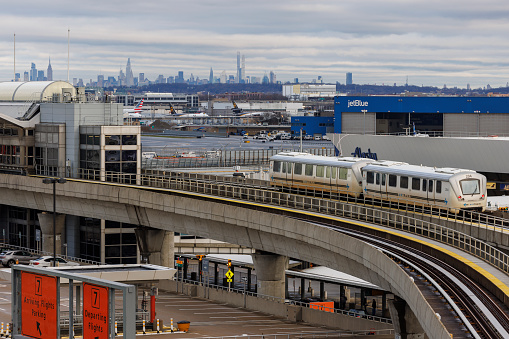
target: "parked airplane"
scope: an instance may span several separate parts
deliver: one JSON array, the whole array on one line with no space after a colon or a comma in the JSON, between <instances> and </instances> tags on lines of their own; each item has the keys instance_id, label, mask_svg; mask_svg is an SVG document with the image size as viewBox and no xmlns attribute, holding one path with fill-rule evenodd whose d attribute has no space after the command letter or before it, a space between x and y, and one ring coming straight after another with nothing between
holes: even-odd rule
<instances>
[{"instance_id":1,"label":"parked airplane","mask_svg":"<svg viewBox=\"0 0 509 339\"><path fill-rule=\"evenodd\" d=\"M240 115L242 113L242 109L238 107L238 105L234 102L236 101L232 100L233 108L232 107L232 112L236 115Z\"/></svg>"},{"instance_id":2,"label":"parked airplane","mask_svg":"<svg viewBox=\"0 0 509 339\"><path fill-rule=\"evenodd\" d=\"M144 101L144 99L141 99L139 103L133 108L135 109L124 109L123 111L125 117L126 113L130 118L141 118L142 116L141 114Z\"/></svg>"},{"instance_id":3,"label":"parked airplane","mask_svg":"<svg viewBox=\"0 0 509 339\"><path fill-rule=\"evenodd\" d=\"M191 113L193 112L183 113L177 113L171 104L169 104L170 108L170 113L172 116L184 118L196 118L209 117L209 115L205 113L201 112Z\"/></svg>"},{"instance_id":4,"label":"parked airplane","mask_svg":"<svg viewBox=\"0 0 509 339\"><path fill-rule=\"evenodd\" d=\"M238 107L238 106L234 100L232 100L232 102L233 106L232 111L235 116L242 117L257 117L262 116L266 113L264 112L243 112L243 109Z\"/></svg>"}]
</instances>

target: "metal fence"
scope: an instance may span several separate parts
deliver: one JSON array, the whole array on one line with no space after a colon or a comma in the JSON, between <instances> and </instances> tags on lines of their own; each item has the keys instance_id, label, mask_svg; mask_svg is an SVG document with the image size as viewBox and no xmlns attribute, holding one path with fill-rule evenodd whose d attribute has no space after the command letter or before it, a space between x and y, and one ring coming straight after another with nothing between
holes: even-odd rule
<instances>
[{"instance_id":1,"label":"metal fence","mask_svg":"<svg viewBox=\"0 0 509 339\"><path fill-rule=\"evenodd\" d=\"M8 248L14 250L21 250L36 254L36 255L43 256L49 256L53 257L54 253L25 247L14 245L12 245L8 243L0 242L0 247L4 248ZM96 261L85 259L80 258L66 255L67 254L60 254L56 256L64 258L69 261L78 262L82 264L91 265L101 265L101 263ZM58 266L58 261L57 264Z\"/></svg>"},{"instance_id":2,"label":"metal fence","mask_svg":"<svg viewBox=\"0 0 509 339\"><path fill-rule=\"evenodd\" d=\"M269 158L283 151L295 151L298 149L292 149L268 148L270 149L236 150L198 151L189 154L181 149L171 150L166 150L165 153L157 153L162 157L147 159L143 159L142 164L143 169L183 168L212 167L252 166L255 165L265 165L269 163ZM306 152L317 155L334 156L334 149L329 147L323 148L314 148L306 149Z\"/></svg>"},{"instance_id":3,"label":"metal fence","mask_svg":"<svg viewBox=\"0 0 509 339\"><path fill-rule=\"evenodd\" d=\"M386 206L379 207L370 205L364 200L359 201L352 197L350 201L341 201L330 199L327 191L314 191L315 195L321 193L321 197L292 194L268 188L266 181L241 179L232 177L224 177L191 173L167 173L163 171L148 171L148 173L140 176L115 172L102 172L106 181L127 184L139 184L145 186L187 191L229 198L238 199L320 213L363 221L393 228L425 237L447 244L465 251L488 262L504 272L509 273L509 257L498 249L472 236L435 223L425 215L430 215L473 228L489 229L495 232L502 232L507 231L507 220L495 217L487 217L480 213L460 211L456 214L447 209L442 209L426 204L414 205L414 211L409 211L403 203L393 202ZM80 170L79 175L82 179L97 180L101 177L99 171L87 170Z\"/></svg>"},{"instance_id":4,"label":"metal fence","mask_svg":"<svg viewBox=\"0 0 509 339\"><path fill-rule=\"evenodd\" d=\"M170 177L144 176L141 183L146 186L188 191L230 198L239 199L325 214L358 220L389 227L429 238L465 251L488 262L504 272L509 274L509 256L484 241L463 233L424 219L423 211L411 212L403 208L403 204L395 204L391 207L395 210L364 205L358 201L347 202L301 195L291 194L252 186L248 187L237 183L243 183L242 179L222 177L216 181L210 180L212 176L206 176L198 181L196 174L179 173L179 175ZM457 214L447 212L447 219L475 227L488 227L481 223L480 215L473 214L464 220L459 220ZM503 232L504 228L499 225L492 225L495 231ZM431 213L438 213L436 209L431 206ZM499 218L493 217L492 222ZM232 184L226 184L228 179Z\"/></svg>"},{"instance_id":5,"label":"metal fence","mask_svg":"<svg viewBox=\"0 0 509 339\"><path fill-rule=\"evenodd\" d=\"M264 295L259 293L236 288L221 286L223 285L215 285L188 279L183 279L184 283L196 285L204 285L208 288L241 294L258 298L260 298L274 302L281 303L298 306L306 308L311 308L312 305L308 304L310 303L295 300L279 298L279 297ZM361 317L365 319L377 322L384 323L392 324L392 320L388 318L364 314L360 314L355 312L351 312L346 310L321 306L321 310L327 312L335 313L358 318Z\"/></svg>"}]
</instances>

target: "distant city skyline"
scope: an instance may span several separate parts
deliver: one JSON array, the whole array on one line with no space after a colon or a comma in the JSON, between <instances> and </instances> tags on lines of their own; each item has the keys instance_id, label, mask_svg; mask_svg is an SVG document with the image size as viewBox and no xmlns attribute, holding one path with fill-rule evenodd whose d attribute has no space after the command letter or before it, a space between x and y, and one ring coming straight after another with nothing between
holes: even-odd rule
<instances>
[{"instance_id":1,"label":"distant city skyline","mask_svg":"<svg viewBox=\"0 0 509 339\"><path fill-rule=\"evenodd\" d=\"M42 65L51 57L54 80L67 80L67 33L70 28L70 78L94 79L99 74L117 77L120 69L125 69L126 59L131 58L133 74L145 73L145 77L153 80L161 74L174 76L179 70L207 80L212 66L215 77L224 72L237 77L236 54L239 50L246 60L245 74L262 78L272 71L282 83L297 78L302 82L309 82L320 75L325 83L345 82L345 73L352 72L355 84L406 84L442 87L467 87L504 86L509 80L509 45L505 36L509 26L509 4L503 0L471 1L416 0L409 2L390 0L382 2L371 0L360 1L347 0L339 2L320 0L310 2L301 0L261 1L250 3L227 0L215 1L195 0L191 2L146 0L143 4L129 0L120 2L111 0L79 2L69 6L58 0L49 8L46 4L31 0L5 5L0 17L0 81L11 81L16 73L28 72L32 62ZM16 66L13 65L13 37L16 33Z\"/></svg>"}]
</instances>

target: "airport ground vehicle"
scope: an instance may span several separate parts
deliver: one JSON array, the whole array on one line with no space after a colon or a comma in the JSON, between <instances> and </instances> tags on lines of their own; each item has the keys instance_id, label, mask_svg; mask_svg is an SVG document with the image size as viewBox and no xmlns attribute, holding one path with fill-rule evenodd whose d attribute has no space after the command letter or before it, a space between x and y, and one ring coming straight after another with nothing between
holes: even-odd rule
<instances>
[{"instance_id":1,"label":"airport ground vehicle","mask_svg":"<svg viewBox=\"0 0 509 339\"><path fill-rule=\"evenodd\" d=\"M474 171L466 169L439 168L411 165L406 163L390 161L377 161L370 159L347 157L343 158L319 156L295 152L283 152L271 157L270 171L269 175L273 186L293 190L308 189L325 190L336 193L385 201L397 201L407 203L424 203L449 208L457 212L461 209L472 209L484 211L486 207L486 177Z\"/></svg>"},{"instance_id":2,"label":"airport ground vehicle","mask_svg":"<svg viewBox=\"0 0 509 339\"><path fill-rule=\"evenodd\" d=\"M0 256L1 262L2 260L2 265L6 267L10 267L16 264L16 263L23 264L29 264L30 260L37 258L38 256L22 250L10 250L12 251L7 251L2 253Z\"/></svg>"},{"instance_id":3,"label":"airport ground vehicle","mask_svg":"<svg viewBox=\"0 0 509 339\"><path fill-rule=\"evenodd\" d=\"M30 260L29 264L32 265L40 267L49 267L53 266L53 256L43 256L33 260ZM61 258L57 257L56 256L56 260L57 266L77 266L81 265L79 263L67 261Z\"/></svg>"}]
</instances>

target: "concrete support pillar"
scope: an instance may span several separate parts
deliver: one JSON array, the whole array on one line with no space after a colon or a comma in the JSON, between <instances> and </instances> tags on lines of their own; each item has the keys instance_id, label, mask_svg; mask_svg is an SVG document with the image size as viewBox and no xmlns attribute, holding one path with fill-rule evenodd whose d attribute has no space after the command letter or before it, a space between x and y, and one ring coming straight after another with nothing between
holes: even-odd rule
<instances>
[{"instance_id":1,"label":"concrete support pillar","mask_svg":"<svg viewBox=\"0 0 509 339\"><path fill-rule=\"evenodd\" d=\"M56 256L61 255L62 251L62 234L65 227L65 214L57 214L55 219L56 231L56 239L53 238L53 213L42 212L44 213L38 213L38 217L41 230L42 234L42 250L49 253L53 253L53 244L56 240Z\"/></svg>"},{"instance_id":2,"label":"concrete support pillar","mask_svg":"<svg viewBox=\"0 0 509 339\"><path fill-rule=\"evenodd\" d=\"M303 278L301 278L301 282L299 292L300 290L300 299L303 300L305 299L305 279Z\"/></svg>"},{"instance_id":3,"label":"concrete support pillar","mask_svg":"<svg viewBox=\"0 0 509 339\"><path fill-rule=\"evenodd\" d=\"M174 266L174 233L167 231L140 227L135 230L137 241L143 260L147 260L148 263L173 268Z\"/></svg>"},{"instance_id":4,"label":"concrete support pillar","mask_svg":"<svg viewBox=\"0 0 509 339\"><path fill-rule=\"evenodd\" d=\"M216 262L214 262L214 285L218 286L218 263Z\"/></svg>"},{"instance_id":5,"label":"concrete support pillar","mask_svg":"<svg viewBox=\"0 0 509 339\"><path fill-rule=\"evenodd\" d=\"M388 305L393 323L396 337L403 339L407 339L428 338L421 326L417 318L405 301L395 296L395 299L388 301Z\"/></svg>"},{"instance_id":6,"label":"concrete support pillar","mask_svg":"<svg viewBox=\"0 0 509 339\"><path fill-rule=\"evenodd\" d=\"M288 267L288 257L287 257L265 252L255 252L252 256L257 276L257 290L259 294L283 298L285 297L285 272Z\"/></svg>"},{"instance_id":7,"label":"concrete support pillar","mask_svg":"<svg viewBox=\"0 0 509 339\"><path fill-rule=\"evenodd\" d=\"M252 277L252 270L251 268L247 268L247 290L250 291L251 291Z\"/></svg>"}]
</instances>

